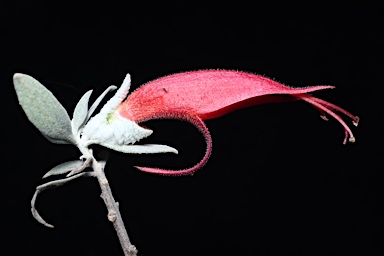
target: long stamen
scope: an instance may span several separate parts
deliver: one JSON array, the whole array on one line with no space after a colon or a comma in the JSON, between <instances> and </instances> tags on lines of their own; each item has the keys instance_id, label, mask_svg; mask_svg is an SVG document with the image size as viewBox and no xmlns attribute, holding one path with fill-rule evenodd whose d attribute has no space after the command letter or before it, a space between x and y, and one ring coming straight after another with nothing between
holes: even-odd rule
<instances>
[{"instance_id":1,"label":"long stamen","mask_svg":"<svg viewBox=\"0 0 384 256\"><path fill-rule=\"evenodd\" d=\"M345 131L345 138L343 142L343 144L345 144L349 134L349 142L355 142L355 137L354 137L352 132L348 126L342 119L342 118L326 107L329 107L335 108L331 106L336 106L330 103L326 102L328 104L323 104L316 100L318 100L318 99L311 96L300 94L297 95L293 95L311 104L317 108L322 110L324 111L333 117L344 127ZM348 112L338 107L337 106L337 110L353 118L357 123L358 119L357 118L353 116Z\"/></svg>"},{"instance_id":2,"label":"long stamen","mask_svg":"<svg viewBox=\"0 0 384 256\"><path fill-rule=\"evenodd\" d=\"M358 126L359 118L360 117L356 116L353 115L349 112L342 108L338 107L338 106L324 100L314 97L310 96L311 99L314 100L319 103L328 108L330 108L334 110L336 110L344 114L352 119L354 121L352 121L355 126Z\"/></svg>"}]
</instances>

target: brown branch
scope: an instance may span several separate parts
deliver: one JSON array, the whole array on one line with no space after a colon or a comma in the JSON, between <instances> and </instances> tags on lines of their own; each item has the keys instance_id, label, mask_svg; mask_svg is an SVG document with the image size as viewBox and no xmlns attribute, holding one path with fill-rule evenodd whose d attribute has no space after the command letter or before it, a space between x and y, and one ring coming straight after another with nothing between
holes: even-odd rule
<instances>
[{"instance_id":1,"label":"brown branch","mask_svg":"<svg viewBox=\"0 0 384 256\"><path fill-rule=\"evenodd\" d=\"M104 173L105 161L97 162L93 157L92 165L93 171L94 169L94 174L97 178L102 192L101 196L108 210L108 220L112 222L115 229L121 245L125 256L137 256L137 250L135 246L131 244L131 243L126 230L119 210L118 203L114 199L110 188L109 183Z\"/></svg>"}]
</instances>

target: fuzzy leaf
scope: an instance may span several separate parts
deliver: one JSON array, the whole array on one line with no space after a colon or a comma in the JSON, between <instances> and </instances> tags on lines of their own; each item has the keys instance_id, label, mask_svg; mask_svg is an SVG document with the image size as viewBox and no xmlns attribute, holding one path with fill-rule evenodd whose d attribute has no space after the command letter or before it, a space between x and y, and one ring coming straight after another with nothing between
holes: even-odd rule
<instances>
[{"instance_id":1,"label":"fuzzy leaf","mask_svg":"<svg viewBox=\"0 0 384 256\"><path fill-rule=\"evenodd\" d=\"M84 123L86 119L88 112L88 104L90 96L91 96L92 90L86 92L79 101L76 106L73 114L72 125L72 129L74 136L77 136L78 132L80 128Z\"/></svg>"},{"instance_id":2,"label":"fuzzy leaf","mask_svg":"<svg viewBox=\"0 0 384 256\"><path fill-rule=\"evenodd\" d=\"M85 172L66 178L49 182L48 182L37 187L34 195L31 201L31 211L34 218L40 223L48 227L53 228L54 226L46 222L40 215L36 209L35 206L36 201L38 194L47 189L50 189L61 186L65 184L70 181L80 177L92 177L94 173L88 172Z\"/></svg>"},{"instance_id":3,"label":"fuzzy leaf","mask_svg":"<svg viewBox=\"0 0 384 256\"><path fill-rule=\"evenodd\" d=\"M16 73L13 78L13 80L19 103L29 119L37 128L42 134L54 140L63 141L63 140L75 144L75 139L72 134L71 123L70 119L65 109L49 90L42 85L42 84L32 77L24 74Z\"/></svg>"},{"instance_id":4,"label":"fuzzy leaf","mask_svg":"<svg viewBox=\"0 0 384 256\"><path fill-rule=\"evenodd\" d=\"M54 139L46 135L42 134L46 139L52 143L57 144L70 144L70 142L62 140Z\"/></svg>"},{"instance_id":5,"label":"fuzzy leaf","mask_svg":"<svg viewBox=\"0 0 384 256\"><path fill-rule=\"evenodd\" d=\"M53 175L57 175L64 174L71 171L80 169L83 166L84 162L80 160L72 160L74 161L70 161L62 163L56 166L46 173L43 177L44 178L46 178Z\"/></svg>"}]
</instances>

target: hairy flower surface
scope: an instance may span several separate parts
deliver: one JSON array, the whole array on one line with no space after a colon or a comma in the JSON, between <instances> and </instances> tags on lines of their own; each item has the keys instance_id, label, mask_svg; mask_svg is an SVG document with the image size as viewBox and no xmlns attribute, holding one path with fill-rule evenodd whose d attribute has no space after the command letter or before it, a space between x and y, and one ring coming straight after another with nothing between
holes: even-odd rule
<instances>
[{"instance_id":1,"label":"hairy flower surface","mask_svg":"<svg viewBox=\"0 0 384 256\"><path fill-rule=\"evenodd\" d=\"M84 129L84 136L89 140L95 139L108 147L107 144L134 143L139 140L150 135L152 131L138 125L138 123L153 119L167 118L185 120L196 126L204 135L207 145L206 153L201 161L191 168L180 170L169 170L145 167L135 167L143 171L166 175L180 175L191 174L206 163L212 150L212 142L210 134L203 121L221 116L235 110L249 106L271 102L295 100L304 100L319 110L323 119L327 120L326 113L336 119L343 127L345 131L345 138L343 143L356 141L349 127L334 111L342 113L351 118L356 127L360 118L351 114L347 111L333 104L307 94L314 91L335 88L332 86L324 85L301 88L292 88L262 76L244 72L225 70L202 70L197 71L178 73L163 77L144 84L132 93L124 100L128 92L130 81L128 76L115 96L106 105L101 112L101 116L93 118ZM105 133L109 129L114 132ZM95 132L99 128L99 132Z\"/></svg>"}]
</instances>

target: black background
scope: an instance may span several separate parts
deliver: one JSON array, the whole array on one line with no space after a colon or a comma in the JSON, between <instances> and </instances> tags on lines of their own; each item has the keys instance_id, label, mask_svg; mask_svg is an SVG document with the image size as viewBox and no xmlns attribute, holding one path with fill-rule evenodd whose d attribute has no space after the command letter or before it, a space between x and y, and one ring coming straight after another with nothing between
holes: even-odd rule
<instances>
[{"instance_id":1,"label":"black background","mask_svg":"<svg viewBox=\"0 0 384 256\"><path fill-rule=\"evenodd\" d=\"M44 173L57 164L81 156L73 146L51 144L31 125L18 104L12 83L12 75L16 72L26 73L38 79L55 94L71 114L75 104L86 90L94 89L92 100L111 84L119 85L128 71L132 76L132 90L150 80L176 72L212 68L243 70L264 75L295 87L323 84L333 84L337 89L315 92L316 96L342 106L362 119L359 128L351 126L357 141L353 144L342 145L344 134L342 127L332 118L328 123L321 120L316 109L303 102L269 104L246 108L206 122L213 138L213 153L207 165L192 177L164 177L138 172L132 165L177 168L186 168L199 161L204 152L204 141L200 133L190 124L174 120L157 120L146 123L155 133L144 142L163 143L178 148L179 154L133 156L112 152L106 171L132 241L137 247L141 256L168 255L382 255L383 212L378 210L383 204L383 150L382 107L383 83L383 11L378 4L356 4L351 2L343 6L321 3L280 5L257 2L250 5L232 1L215 5L192 2L167 5L160 1L115 5L106 1L99 3L60 4L54 1L19 3L2 1L0 11L0 69L3 160L2 167L3 194L2 207L4 225L2 255L123 255L112 226L106 219L107 213L96 180L80 179L60 188L43 192L37 202L38 210L47 221L55 225L55 229L49 229L36 222L30 214L30 200Z\"/></svg>"}]
</instances>

